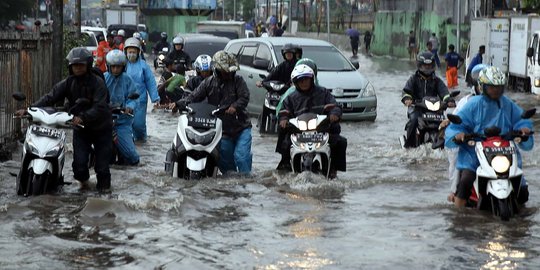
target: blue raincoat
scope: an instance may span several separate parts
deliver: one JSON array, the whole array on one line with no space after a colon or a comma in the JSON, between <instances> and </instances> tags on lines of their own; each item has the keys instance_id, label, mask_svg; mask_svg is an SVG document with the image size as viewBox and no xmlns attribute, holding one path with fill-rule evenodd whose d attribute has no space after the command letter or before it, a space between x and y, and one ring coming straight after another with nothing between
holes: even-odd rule
<instances>
[{"instance_id":1,"label":"blue raincoat","mask_svg":"<svg viewBox=\"0 0 540 270\"><path fill-rule=\"evenodd\" d=\"M136 150L133 140L133 131L132 126L134 117L124 114L114 115L116 118L114 129L117 135L115 143L119 152L125 163L132 165L139 163L139 155ZM130 76L125 73L120 74L119 76L115 76L108 72L107 71L104 75L110 98L110 104L117 104L127 108L131 108L134 112L137 107L138 99L132 100L128 98L129 94L137 91L136 86Z\"/></svg>"},{"instance_id":2,"label":"blue raincoat","mask_svg":"<svg viewBox=\"0 0 540 270\"><path fill-rule=\"evenodd\" d=\"M137 90L140 95L139 100L138 98L139 103L136 108L134 114L133 131L135 141L140 140L145 141L147 137L146 126L147 97L149 95L153 104L154 103L159 102L160 99L158 94L156 82L153 74L150 68L146 63L146 62L139 58L135 63L129 62L127 64L127 74L132 78L135 83Z\"/></svg>"},{"instance_id":3,"label":"blue raincoat","mask_svg":"<svg viewBox=\"0 0 540 270\"><path fill-rule=\"evenodd\" d=\"M532 130L532 122L527 119L522 119L521 116L524 110L504 95L497 101L491 99L485 95L480 95L469 98L469 100L457 114L462 119L462 123L458 125L453 123L448 126L445 132L445 146L451 148L459 147L458 156L456 167L460 170L469 170L475 172L479 164L474 148L465 144L459 145L452 141L456 135L462 132L466 134L471 133L483 134L485 128L496 126L501 129L501 134L506 134L511 131L520 129L526 127ZM524 150L531 150L534 145L534 140L532 135L527 141L519 143L518 146ZM519 162L518 166L521 167L521 158L518 151Z\"/></svg>"}]
</instances>

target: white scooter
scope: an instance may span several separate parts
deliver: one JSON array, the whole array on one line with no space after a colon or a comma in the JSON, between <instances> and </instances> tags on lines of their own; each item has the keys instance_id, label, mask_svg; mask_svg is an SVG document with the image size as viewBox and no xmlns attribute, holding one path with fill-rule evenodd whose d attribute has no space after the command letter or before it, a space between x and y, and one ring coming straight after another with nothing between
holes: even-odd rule
<instances>
[{"instance_id":1,"label":"white scooter","mask_svg":"<svg viewBox=\"0 0 540 270\"><path fill-rule=\"evenodd\" d=\"M305 171L309 171L323 175L328 178L331 166L331 150L328 143L330 135L326 131L329 126L330 122L326 115L320 115L312 113L305 113L297 117L289 120L291 132L290 138L292 143L290 151L291 161L291 167L293 172L298 173ZM329 110L331 105L326 105L325 111Z\"/></svg>"},{"instance_id":2,"label":"white scooter","mask_svg":"<svg viewBox=\"0 0 540 270\"><path fill-rule=\"evenodd\" d=\"M219 153L217 146L222 138L222 121L217 116L222 110L212 105L205 103L192 103L183 110L181 108L176 135L173 141L171 149L167 152L165 164L165 171L174 177L178 177L188 180L197 180L206 177L217 177Z\"/></svg>"},{"instance_id":3,"label":"white scooter","mask_svg":"<svg viewBox=\"0 0 540 270\"><path fill-rule=\"evenodd\" d=\"M63 176L63 170L65 158L66 134L61 128L72 127L71 121L74 116L66 112L58 112L53 108L46 108L28 107L26 115L16 118L22 118L29 119L31 124L26 133L25 138L21 161L21 167L17 179L17 194L26 196L35 195L39 195L56 190L60 186L65 184ZM19 101L23 101L27 98L21 93L15 93L12 97ZM77 103L85 103L82 100Z\"/></svg>"},{"instance_id":4,"label":"white scooter","mask_svg":"<svg viewBox=\"0 0 540 270\"><path fill-rule=\"evenodd\" d=\"M509 134L501 135L501 130L497 127L485 128L483 135L479 134L465 134L465 142L470 147L474 147L476 155L480 163L476 171L477 178L474 183L472 193L468 201L469 204L479 209L487 210L491 210L494 215L499 216L503 220L507 220L519 211L517 200L520 191L523 172L518 166L518 149L516 144L523 140L527 140L528 136L521 135L519 131L514 131ZM453 124L461 124L461 118L456 115L448 114L448 118ZM532 109L523 113L522 118L527 119L535 115L536 109Z\"/></svg>"}]
</instances>

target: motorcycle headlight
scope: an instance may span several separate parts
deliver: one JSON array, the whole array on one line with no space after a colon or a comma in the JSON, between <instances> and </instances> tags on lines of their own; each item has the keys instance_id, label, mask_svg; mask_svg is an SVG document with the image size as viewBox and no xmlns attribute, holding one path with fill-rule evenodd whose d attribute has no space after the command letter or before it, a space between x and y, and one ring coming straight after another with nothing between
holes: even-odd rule
<instances>
[{"instance_id":1,"label":"motorcycle headlight","mask_svg":"<svg viewBox=\"0 0 540 270\"><path fill-rule=\"evenodd\" d=\"M188 129L186 129L186 135L189 142L193 144L207 145L211 143L216 133L217 132L213 131L207 134L203 135L199 135L192 131Z\"/></svg>"},{"instance_id":2,"label":"motorcycle headlight","mask_svg":"<svg viewBox=\"0 0 540 270\"><path fill-rule=\"evenodd\" d=\"M425 104L427 109L431 111L438 111L440 109L440 105L441 105L440 101L438 101L434 103L433 103L429 101L425 100Z\"/></svg>"},{"instance_id":3,"label":"motorcycle headlight","mask_svg":"<svg viewBox=\"0 0 540 270\"><path fill-rule=\"evenodd\" d=\"M159 55L158 57L160 61L161 59L161 61L165 59L165 55Z\"/></svg>"},{"instance_id":4,"label":"motorcycle headlight","mask_svg":"<svg viewBox=\"0 0 540 270\"><path fill-rule=\"evenodd\" d=\"M62 146L63 145L59 144L57 145L48 151L45 155L47 157L53 157L58 156L58 155L62 148Z\"/></svg>"},{"instance_id":5,"label":"motorcycle headlight","mask_svg":"<svg viewBox=\"0 0 540 270\"><path fill-rule=\"evenodd\" d=\"M284 86L284 84L272 83L270 83L270 85L274 91L278 91L282 89Z\"/></svg>"},{"instance_id":6,"label":"motorcycle headlight","mask_svg":"<svg viewBox=\"0 0 540 270\"><path fill-rule=\"evenodd\" d=\"M313 119L309 120L309 121L307 125L308 130L315 130L317 126L317 119Z\"/></svg>"},{"instance_id":7,"label":"motorcycle headlight","mask_svg":"<svg viewBox=\"0 0 540 270\"><path fill-rule=\"evenodd\" d=\"M492 159L491 164L492 168L498 173L503 173L507 172L510 166L510 160L505 156L504 156L498 155L500 156L496 156Z\"/></svg>"},{"instance_id":8,"label":"motorcycle headlight","mask_svg":"<svg viewBox=\"0 0 540 270\"><path fill-rule=\"evenodd\" d=\"M308 123L304 121L298 121L298 127L300 131L306 131L308 127Z\"/></svg>"},{"instance_id":9,"label":"motorcycle headlight","mask_svg":"<svg viewBox=\"0 0 540 270\"><path fill-rule=\"evenodd\" d=\"M535 78L534 83L535 87L540 87L540 78Z\"/></svg>"},{"instance_id":10,"label":"motorcycle headlight","mask_svg":"<svg viewBox=\"0 0 540 270\"><path fill-rule=\"evenodd\" d=\"M366 85L366 87L361 92L360 97L369 97L374 96L376 95L375 90L373 86L369 81Z\"/></svg>"}]
</instances>

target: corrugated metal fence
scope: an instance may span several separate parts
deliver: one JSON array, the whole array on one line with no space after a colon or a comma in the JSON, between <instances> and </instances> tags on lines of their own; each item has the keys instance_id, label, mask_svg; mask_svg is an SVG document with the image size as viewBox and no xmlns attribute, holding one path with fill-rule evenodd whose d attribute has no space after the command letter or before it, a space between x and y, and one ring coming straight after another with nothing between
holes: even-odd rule
<instances>
[{"instance_id":1,"label":"corrugated metal fence","mask_svg":"<svg viewBox=\"0 0 540 270\"><path fill-rule=\"evenodd\" d=\"M21 124L12 118L14 111L28 104L49 91L52 86L52 32L46 30L39 32L18 32L12 31L8 32L0 31L0 139L0 150L15 140L20 128L16 127ZM10 96L17 91L22 91L27 97L27 104L19 104Z\"/></svg>"}]
</instances>

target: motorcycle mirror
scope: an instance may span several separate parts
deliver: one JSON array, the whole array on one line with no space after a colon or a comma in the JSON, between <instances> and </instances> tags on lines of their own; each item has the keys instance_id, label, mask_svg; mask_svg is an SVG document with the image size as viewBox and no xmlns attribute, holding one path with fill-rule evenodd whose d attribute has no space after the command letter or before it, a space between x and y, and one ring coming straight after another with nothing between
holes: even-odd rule
<instances>
[{"instance_id":1,"label":"motorcycle mirror","mask_svg":"<svg viewBox=\"0 0 540 270\"><path fill-rule=\"evenodd\" d=\"M484 128L484 133L486 137L491 137L500 135L501 129L499 127L493 126L494 127L489 127L485 129Z\"/></svg>"},{"instance_id":2,"label":"motorcycle mirror","mask_svg":"<svg viewBox=\"0 0 540 270\"><path fill-rule=\"evenodd\" d=\"M456 124L460 124L462 123L462 119L457 115L451 114L447 114L447 117L450 122Z\"/></svg>"},{"instance_id":3,"label":"motorcycle mirror","mask_svg":"<svg viewBox=\"0 0 540 270\"><path fill-rule=\"evenodd\" d=\"M140 94L136 92L134 92L128 95L128 99L135 100L133 99L138 99L140 96Z\"/></svg>"},{"instance_id":4,"label":"motorcycle mirror","mask_svg":"<svg viewBox=\"0 0 540 270\"><path fill-rule=\"evenodd\" d=\"M452 97L453 98L459 95L460 93L460 91L458 90L454 91L453 91L449 94L451 98Z\"/></svg>"},{"instance_id":5,"label":"motorcycle mirror","mask_svg":"<svg viewBox=\"0 0 540 270\"><path fill-rule=\"evenodd\" d=\"M534 116L536 112L536 108L532 108L532 109L527 110L522 113L521 118L524 119L529 119L533 116Z\"/></svg>"},{"instance_id":6,"label":"motorcycle mirror","mask_svg":"<svg viewBox=\"0 0 540 270\"><path fill-rule=\"evenodd\" d=\"M13 93L12 96L14 99L18 101L22 101L26 100L26 97L24 93L20 92L15 92L17 93Z\"/></svg>"}]
</instances>

